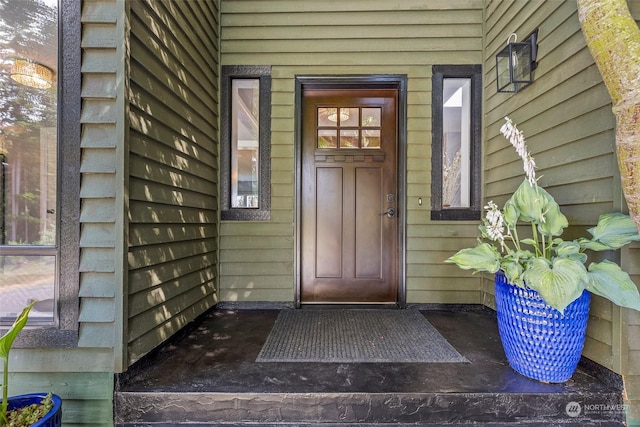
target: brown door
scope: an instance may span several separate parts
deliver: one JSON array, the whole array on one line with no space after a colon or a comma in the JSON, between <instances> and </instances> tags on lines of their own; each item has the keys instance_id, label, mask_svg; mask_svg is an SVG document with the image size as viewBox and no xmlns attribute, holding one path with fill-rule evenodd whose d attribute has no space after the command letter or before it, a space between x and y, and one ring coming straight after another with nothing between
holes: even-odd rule
<instances>
[{"instance_id":1,"label":"brown door","mask_svg":"<svg viewBox=\"0 0 640 427\"><path fill-rule=\"evenodd\" d=\"M302 114L301 269L301 303L393 303L397 301L398 225L397 214L397 105L398 93L396 89L304 89Z\"/></svg>"}]
</instances>

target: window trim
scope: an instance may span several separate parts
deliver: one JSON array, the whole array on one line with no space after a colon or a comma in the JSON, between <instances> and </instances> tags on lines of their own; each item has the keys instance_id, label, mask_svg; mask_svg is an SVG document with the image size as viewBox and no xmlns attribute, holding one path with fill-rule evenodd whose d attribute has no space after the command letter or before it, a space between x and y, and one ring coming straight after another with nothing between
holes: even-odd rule
<instances>
[{"instance_id":1,"label":"window trim","mask_svg":"<svg viewBox=\"0 0 640 427\"><path fill-rule=\"evenodd\" d=\"M479 220L481 216L481 131L482 109L481 99L482 93L482 65L433 65L432 70L432 147L431 220ZM470 208L444 208L442 202L442 165L443 157L442 153L443 143L442 131L443 127L443 82L445 78L471 78L471 150L470 174L471 180Z\"/></svg>"},{"instance_id":2,"label":"window trim","mask_svg":"<svg viewBox=\"0 0 640 427\"><path fill-rule=\"evenodd\" d=\"M80 194L81 84L81 3L76 0L59 0L58 85L58 198L57 203L58 219L57 248L58 266L57 272L58 320L58 327L27 327L19 334L14 343L14 348L69 348L78 346L79 316L79 235ZM0 334L9 328L1 327Z\"/></svg>"},{"instance_id":3,"label":"window trim","mask_svg":"<svg viewBox=\"0 0 640 427\"><path fill-rule=\"evenodd\" d=\"M258 220L262 221L271 219L270 203L271 195L270 169L271 135L271 66L222 66L221 83L221 123L220 134L221 138L220 157L220 172L221 210L220 215L222 220L232 220L247 221ZM230 178L231 168L231 84L233 79L255 79L259 79L260 88L259 99L259 182L258 208L231 208L231 182Z\"/></svg>"}]
</instances>

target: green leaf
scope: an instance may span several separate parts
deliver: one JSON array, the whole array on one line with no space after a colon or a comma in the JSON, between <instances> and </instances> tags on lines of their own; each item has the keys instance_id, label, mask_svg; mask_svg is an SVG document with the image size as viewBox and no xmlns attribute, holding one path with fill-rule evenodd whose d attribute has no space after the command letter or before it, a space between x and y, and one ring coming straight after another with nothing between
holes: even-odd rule
<instances>
[{"instance_id":1,"label":"green leaf","mask_svg":"<svg viewBox=\"0 0 640 427\"><path fill-rule=\"evenodd\" d=\"M588 280L587 272L583 264L574 260L563 258L555 258L551 264L546 259L536 258L529 263L524 273L524 278L527 286L539 292L544 301L552 307L561 312L572 302L580 296L585 288Z\"/></svg>"},{"instance_id":2,"label":"green leaf","mask_svg":"<svg viewBox=\"0 0 640 427\"><path fill-rule=\"evenodd\" d=\"M640 241L640 235L634 223L629 216L621 213L608 213L600 216L597 226L588 230L593 236L592 241L599 243L610 249L618 249L625 245L635 241ZM592 245L587 248L594 250L604 250L598 249L599 245Z\"/></svg>"},{"instance_id":3,"label":"green leaf","mask_svg":"<svg viewBox=\"0 0 640 427\"><path fill-rule=\"evenodd\" d=\"M523 269L521 264L519 262L510 260L502 261L500 268L504 273L509 283L514 284L521 287L525 287L524 279L523 281L522 277Z\"/></svg>"},{"instance_id":4,"label":"green leaf","mask_svg":"<svg viewBox=\"0 0 640 427\"><path fill-rule=\"evenodd\" d=\"M568 221L565 215L560 212L560 208L552 196L543 189L539 187L539 191L542 193L546 203L543 209L543 213L544 221L537 224L540 232L548 236L558 236L562 234L564 228L568 227Z\"/></svg>"},{"instance_id":5,"label":"green leaf","mask_svg":"<svg viewBox=\"0 0 640 427\"><path fill-rule=\"evenodd\" d=\"M588 272L588 282L587 289L593 293L605 297L617 305L632 308L636 310L640 310L640 296L637 288L628 274L621 269L618 265L610 261L606 260L598 263L593 263L589 265Z\"/></svg>"},{"instance_id":6,"label":"green leaf","mask_svg":"<svg viewBox=\"0 0 640 427\"><path fill-rule=\"evenodd\" d=\"M483 271L491 273L497 272L500 266L500 255L496 248L487 243L479 243L476 247L472 248L463 249L459 251L454 255L446 260L445 262L454 263L459 267L466 270L473 269L477 271Z\"/></svg>"},{"instance_id":7,"label":"green leaf","mask_svg":"<svg viewBox=\"0 0 640 427\"><path fill-rule=\"evenodd\" d=\"M546 201L543 194L539 192L540 189L537 185L533 186L525 179L504 206L511 205L519 214L519 220L527 222L532 222L537 224L543 220L543 209L546 203Z\"/></svg>"},{"instance_id":8,"label":"green leaf","mask_svg":"<svg viewBox=\"0 0 640 427\"><path fill-rule=\"evenodd\" d=\"M10 349L15 339L19 333L24 327L28 320L28 315L30 311L37 301L33 301L29 306L25 307L21 313L16 319L11 327L0 339L0 358L8 359Z\"/></svg>"},{"instance_id":9,"label":"green leaf","mask_svg":"<svg viewBox=\"0 0 640 427\"><path fill-rule=\"evenodd\" d=\"M520 214L517 207L514 204L512 200L508 200L503 209L503 218L506 228L513 229L517 224Z\"/></svg>"},{"instance_id":10,"label":"green leaf","mask_svg":"<svg viewBox=\"0 0 640 427\"><path fill-rule=\"evenodd\" d=\"M556 249L556 253L558 257L563 258L567 258L578 261L584 264L587 260L587 255L580 252L581 248L580 244L576 241L567 241L559 244Z\"/></svg>"},{"instance_id":11,"label":"green leaf","mask_svg":"<svg viewBox=\"0 0 640 427\"><path fill-rule=\"evenodd\" d=\"M560 207L546 190L536 185L531 185L528 180L524 180L505 205L505 218L507 215L507 210L510 210L508 215L511 219L517 212L519 216L518 219L522 221L536 224L540 232L548 236L557 236L562 234L564 228L568 227L568 220L560 211Z\"/></svg>"},{"instance_id":12,"label":"green leaf","mask_svg":"<svg viewBox=\"0 0 640 427\"><path fill-rule=\"evenodd\" d=\"M33 301L32 303L23 309L21 313L16 319L10 328L0 339L0 358L3 359L3 372L2 395L2 400L0 403L0 425L4 425L7 421L8 395L8 375L9 353L16 337L26 324L28 320L28 314L37 301Z\"/></svg>"},{"instance_id":13,"label":"green leaf","mask_svg":"<svg viewBox=\"0 0 640 427\"><path fill-rule=\"evenodd\" d=\"M595 251L600 251L613 250L610 246L594 241L584 238L579 238L578 241L580 245L583 249L587 249Z\"/></svg>"}]
</instances>

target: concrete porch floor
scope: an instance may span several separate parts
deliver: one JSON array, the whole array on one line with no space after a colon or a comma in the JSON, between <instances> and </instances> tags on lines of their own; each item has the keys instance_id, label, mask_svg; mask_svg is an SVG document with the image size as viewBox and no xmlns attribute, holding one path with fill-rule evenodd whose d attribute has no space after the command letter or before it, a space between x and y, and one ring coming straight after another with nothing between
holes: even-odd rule
<instances>
[{"instance_id":1,"label":"concrete porch floor","mask_svg":"<svg viewBox=\"0 0 640 427\"><path fill-rule=\"evenodd\" d=\"M279 310L212 310L177 337L118 378L115 396L116 425L124 426L195 424L202 425L291 425L302 426L479 424L484 425L624 425L621 382L618 376L583 359L572 379L563 384L545 384L520 376L508 366L500 343L495 315L491 310L476 307L464 310L427 310L421 312L470 363L255 363L256 358L278 314ZM580 405L580 412L568 414L567 408L574 401Z\"/></svg>"}]
</instances>

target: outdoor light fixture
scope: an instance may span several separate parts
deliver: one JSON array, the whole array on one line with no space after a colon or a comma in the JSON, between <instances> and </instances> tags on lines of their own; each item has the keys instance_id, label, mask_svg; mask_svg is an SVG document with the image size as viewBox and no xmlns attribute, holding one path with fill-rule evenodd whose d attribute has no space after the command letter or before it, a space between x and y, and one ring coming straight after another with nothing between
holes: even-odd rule
<instances>
[{"instance_id":1,"label":"outdoor light fixture","mask_svg":"<svg viewBox=\"0 0 640 427\"><path fill-rule=\"evenodd\" d=\"M15 58L12 66L10 75L13 80L21 84L31 87L41 89L48 89L52 86L53 80L53 71L44 65L27 59L23 59Z\"/></svg>"},{"instance_id":2,"label":"outdoor light fixture","mask_svg":"<svg viewBox=\"0 0 640 427\"><path fill-rule=\"evenodd\" d=\"M516 34L514 33L509 36L506 47L496 55L497 89L498 92L518 92L533 82L533 71L537 66L536 58L537 56L537 40L538 30L536 29L524 42L518 43Z\"/></svg>"}]
</instances>

